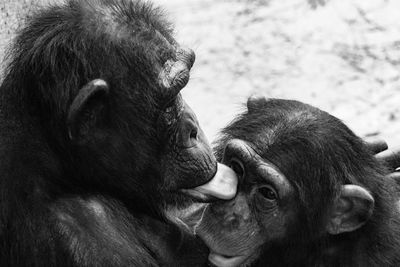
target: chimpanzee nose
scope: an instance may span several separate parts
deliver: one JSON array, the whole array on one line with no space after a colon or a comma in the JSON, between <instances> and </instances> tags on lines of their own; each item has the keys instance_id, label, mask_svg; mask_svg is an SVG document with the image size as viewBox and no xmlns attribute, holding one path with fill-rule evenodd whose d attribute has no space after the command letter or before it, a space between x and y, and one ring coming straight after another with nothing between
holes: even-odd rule
<instances>
[{"instance_id":1,"label":"chimpanzee nose","mask_svg":"<svg viewBox=\"0 0 400 267\"><path fill-rule=\"evenodd\" d=\"M250 216L250 212L246 196L242 193L239 193L234 199L227 201L221 201L215 204L211 204L209 208L211 213L215 216L221 219L221 223L225 226L235 226L235 224L248 220Z\"/></svg>"},{"instance_id":2,"label":"chimpanzee nose","mask_svg":"<svg viewBox=\"0 0 400 267\"><path fill-rule=\"evenodd\" d=\"M188 121L183 122L183 124L181 132L181 145L184 147L188 148L192 147L196 145L198 141L198 128L196 124L191 120L186 120Z\"/></svg>"}]
</instances>

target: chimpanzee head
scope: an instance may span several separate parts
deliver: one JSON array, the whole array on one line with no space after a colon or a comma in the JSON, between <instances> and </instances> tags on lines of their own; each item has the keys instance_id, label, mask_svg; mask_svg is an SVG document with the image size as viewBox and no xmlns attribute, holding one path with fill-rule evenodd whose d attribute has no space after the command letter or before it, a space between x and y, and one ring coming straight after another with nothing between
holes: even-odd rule
<instances>
[{"instance_id":1,"label":"chimpanzee head","mask_svg":"<svg viewBox=\"0 0 400 267\"><path fill-rule=\"evenodd\" d=\"M385 210L382 198L389 197L383 185L383 170L363 141L356 136L338 119L318 109L296 101L260 98L248 99L248 111L241 115L232 123L224 129L216 149L218 160L234 169L239 177L238 195L231 201L211 204L205 209L202 220L196 227L196 231L211 249L209 260L216 266L246 266L261 258L265 259L265 266L285 266L289 263L299 266L303 263L311 263L303 266L315 266L311 259L316 255L332 255L345 242L341 241L350 239L364 231L371 231L374 220L382 212L374 212L374 206Z\"/></svg>"},{"instance_id":2,"label":"chimpanzee head","mask_svg":"<svg viewBox=\"0 0 400 267\"><path fill-rule=\"evenodd\" d=\"M141 206L162 201L173 202L187 195L207 202L211 197L232 198L236 191L236 177L225 166L218 168L216 160L193 112L182 99L179 93L189 80L189 72L196 58L192 50L179 45L172 36L172 30L159 9L140 1L118 0L89 0L85 1L71 0L61 6L50 7L31 18L16 40L5 84L10 85L10 98L18 98L19 103L27 103L26 107L20 107L19 110L26 110L39 123L51 148L62 160L62 167L68 179L81 189L105 193L134 203L136 199ZM211 179L221 177L219 171L231 174L223 177L230 181L219 187L219 182Z\"/></svg>"}]
</instances>

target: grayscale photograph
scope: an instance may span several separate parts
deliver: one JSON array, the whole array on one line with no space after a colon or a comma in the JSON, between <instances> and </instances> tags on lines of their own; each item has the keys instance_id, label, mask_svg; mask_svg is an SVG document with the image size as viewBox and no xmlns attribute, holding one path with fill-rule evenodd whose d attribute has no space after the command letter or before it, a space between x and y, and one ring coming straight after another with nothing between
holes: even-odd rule
<instances>
[{"instance_id":1,"label":"grayscale photograph","mask_svg":"<svg viewBox=\"0 0 400 267\"><path fill-rule=\"evenodd\" d=\"M393 0L0 0L0 267L322 267L399 267L400 260L400 1Z\"/></svg>"}]
</instances>

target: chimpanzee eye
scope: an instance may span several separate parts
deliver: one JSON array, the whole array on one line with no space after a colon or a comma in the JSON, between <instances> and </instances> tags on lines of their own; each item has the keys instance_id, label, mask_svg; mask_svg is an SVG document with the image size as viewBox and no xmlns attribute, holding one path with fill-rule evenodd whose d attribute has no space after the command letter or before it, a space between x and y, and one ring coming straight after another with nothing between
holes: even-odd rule
<instances>
[{"instance_id":1,"label":"chimpanzee eye","mask_svg":"<svg viewBox=\"0 0 400 267\"><path fill-rule=\"evenodd\" d=\"M258 192L265 198L269 200L275 200L277 199L277 195L276 193L271 187L267 186L263 186L258 189Z\"/></svg>"}]
</instances>

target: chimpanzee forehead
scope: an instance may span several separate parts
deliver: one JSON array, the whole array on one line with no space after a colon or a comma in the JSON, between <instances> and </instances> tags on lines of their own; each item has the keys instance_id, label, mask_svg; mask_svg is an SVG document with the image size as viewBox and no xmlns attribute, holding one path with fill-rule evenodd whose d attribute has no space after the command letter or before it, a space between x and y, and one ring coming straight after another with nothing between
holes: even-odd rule
<instances>
[{"instance_id":1,"label":"chimpanzee forehead","mask_svg":"<svg viewBox=\"0 0 400 267\"><path fill-rule=\"evenodd\" d=\"M149 3L142 1L118 1L110 0L98 2L95 0L96 4L92 4L92 0L86 1L78 1L75 3L81 6L82 18L82 25L91 33L97 34L100 32L108 36L111 40L120 41L127 41L141 46L146 50L163 58L163 63L174 54L176 42L172 36L172 28L160 9L154 7Z\"/></svg>"},{"instance_id":2,"label":"chimpanzee forehead","mask_svg":"<svg viewBox=\"0 0 400 267\"><path fill-rule=\"evenodd\" d=\"M262 182L272 183L277 190L279 191L279 195L285 195L292 191L292 188L289 181L286 177L280 170L279 168L270 162L264 159L258 164L257 168L257 172L261 177L263 181Z\"/></svg>"}]
</instances>

